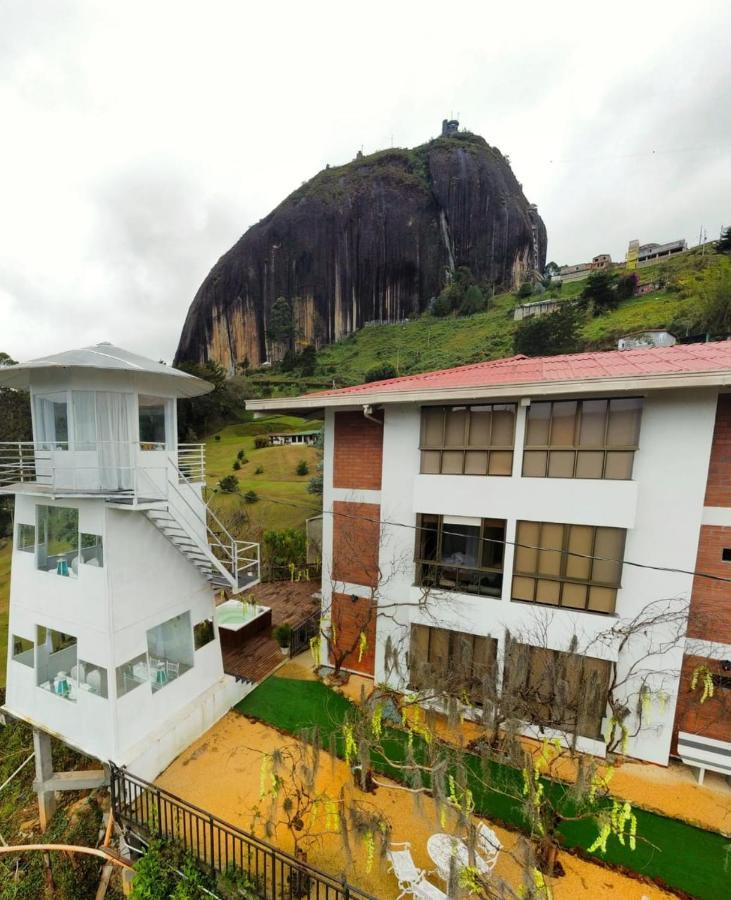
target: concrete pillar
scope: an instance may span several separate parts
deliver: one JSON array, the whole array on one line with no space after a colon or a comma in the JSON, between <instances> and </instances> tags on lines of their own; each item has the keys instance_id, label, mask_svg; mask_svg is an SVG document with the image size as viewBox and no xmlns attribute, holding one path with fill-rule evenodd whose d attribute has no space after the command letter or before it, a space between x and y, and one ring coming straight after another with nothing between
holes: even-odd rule
<instances>
[{"instance_id":1,"label":"concrete pillar","mask_svg":"<svg viewBox=\"0 0 731 900\"><path fill-rule=\"evenodd\" d=\"M46 782L52 781L53 769L50 735L37 729L33 729L33 740L35 755L35 766L36 776L34 788L37 792L38 799L40 823L42 832L46 831L57 805L54 791L45 789Z\"/></svg>"}]
</instances>

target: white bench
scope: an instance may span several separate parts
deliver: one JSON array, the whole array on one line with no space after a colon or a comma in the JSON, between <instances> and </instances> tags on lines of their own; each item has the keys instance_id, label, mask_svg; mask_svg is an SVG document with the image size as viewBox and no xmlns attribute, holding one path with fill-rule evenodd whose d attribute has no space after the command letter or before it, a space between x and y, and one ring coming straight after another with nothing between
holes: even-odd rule
<instances>
[{"instance_id":1,"label":"white bench","mask_svg":"<svg viewBox=\"0 0 731 900\"><path fill-rule=\"evenodd\" d=\"M718 772L731 777L731 743L714 739L705 736L680 731L678 735L678 754L683 762L687 765L698 769L697 784L703 784L704 775L706 770Z\"/></svg>"}]
</instances>

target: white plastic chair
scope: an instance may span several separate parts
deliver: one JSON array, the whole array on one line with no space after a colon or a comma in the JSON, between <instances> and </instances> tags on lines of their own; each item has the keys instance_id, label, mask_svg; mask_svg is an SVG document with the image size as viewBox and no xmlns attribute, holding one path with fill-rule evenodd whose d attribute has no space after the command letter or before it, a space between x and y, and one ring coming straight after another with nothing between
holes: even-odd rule
<instances>
[{"instance_id":1,"label":"white plastic chair","mask_svg":"<svg viewBox=\"0 0 731 900\"><path fill-rule=\"evenodd\" d=\"M413 885L410 890L416 900L447 900L447 894L427 880L424 876L422 880Z\"/></svg>"},{"instance_id":2,"label":"white plastic chair","mask_svg":"<svg viewBox=\"0 0 731 900\"><path fill-rule=\"evenodd\" d=\"M409 894L416 896L414 892L416 885L423 881L425 874L424 870L417 868L410 851L411 844L409 842L391 844L387 851L387 856L390 862L391 870L397 879L399 888L401 892L396 899L397 900Z\"/></svg>"},{"instance_id":3,"label":"white plastic chair","mask_svg":"<svg viewBox=\"0 0 731 900\"><path fill-rule=\"evenodd\" d=\"M490 874L495 866L502 847L501 843L495 832L484 823L480 823L477 830L476 864L480 874Z\"/></svg>"}]
</instances>

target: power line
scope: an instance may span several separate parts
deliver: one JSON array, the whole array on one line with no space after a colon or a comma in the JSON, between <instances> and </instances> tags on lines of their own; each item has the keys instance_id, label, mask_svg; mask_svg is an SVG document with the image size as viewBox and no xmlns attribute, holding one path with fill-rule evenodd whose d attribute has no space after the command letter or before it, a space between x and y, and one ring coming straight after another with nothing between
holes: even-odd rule
<instances>
[{"instance_id":1,"label":"power line","mask_svg":"<svg viewBox=\"0 0 731 900\"><path fill-rule=\"evenodd\" d=\"M703 572L636 562L624 559L618 559L589 554L584 554L574 551L555 548L549 548L501 539L483 537L478 539L488 543L533 550L541 552L565 554L569 556L596 561L615 563L620 566L627 565L636 568L672 574L683 574L724 583L731 583L731 578ZM406 528L415 532L429 530L424 526L381 519L374 519L366 516L331 510L327 510L270 497L260 495L263 499L282 505L340 517L365 521L375 524ZM442 530L441 534L459 537L465 537L461 533ZM440 564L438 560L434 560L434 564Z\"/></svg>"}]
</instances>

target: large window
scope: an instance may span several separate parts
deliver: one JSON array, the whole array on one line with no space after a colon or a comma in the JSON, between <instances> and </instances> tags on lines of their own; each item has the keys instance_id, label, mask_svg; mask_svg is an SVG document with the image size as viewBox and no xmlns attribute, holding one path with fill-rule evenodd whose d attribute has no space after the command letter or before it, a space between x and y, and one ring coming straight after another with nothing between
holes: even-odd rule
<instances>
[{"instance_id":1,"label":"large window","mask_svg":"<svg viewBox=\"0 0 731 900\"><path fill-rule=\"evenodd\" d=\"M499 597L502 589L505 528L505 520L468 518L422 514L417 517L416 566L417 583L423 586Z\"/></svg>"},{"instance_id":2,"label":"large window","mask_svg":"<svg viewBox=\"0 0 731 900\"><path fill-rule=\"evenodd\" d=\"M614 613L617 590L620 584L626 530L614 528L520 521L517 526L512 599L604 613Z\"/></svg>"},{"instance_id":3,"label":"large window","mask_svg":"<svg viewBox=\"0 0 731 900\"><path fill-rule=\"evenodd\" d=\"M130 692L136 688L149 682L149 669L146 653L142 653L115 668L117 697L120 697Z\"/></svg>"},{"instance_id":4,"label":"large window","mask_svg":"<svg viewBox=\"0 0 731 900\"><path fill-rule=\"evenodd\" d=\"M411 628L409 656L410 686L415 689L468 697L471 702L481 704L486 692L490 693L494 685L497 642L494 638L414 624Z\"/></svg>"},{"instance_id":5,"label":"large window","mask_svg":"<svg viewBox=\"0 0 731 900\"><path fill-rule=\"evenodd\" d=\"M34 553L35 549L35 526L19 523L17 530L17 542L16 546L19 551Z\"/></svg>"},{"instance_id":6,"label":"large window","mask_svg":"<svg viewBox=\"0 0 731 900\"><path fill-rule=\"evenodd\" d=\"M474 406L422 407L420 450L421 448L421 472L425 474L455 474L511 476L512 468L515 423L515 404L493 404Z\"/></svg>"},{"instance_id":7,"label":"large window","mask_svg":"<svg viewBox=\"0 0 731 900\"><path fill-rule=\"evenodd\" d=\"M41 449L52 450L68 450L68 413L67 394L59 392L44 395L36 394L34 398L35 428L35 437Z\"/></svg>"},{"instance_id":8,"label":"large window","mask_svg":"<svg viewBox=\"0 0 731 900\"><path fill-rule=\"evenodd\" d=\"M139 436L141 448L145 450L156 450L165 449L167 445L167 433L168 401L162 398L139 395Z\"/></svg>"},{"instance_id":9,"label":"large window","mask_svg":"<svg viewBox=\"0 0 731 900\"><path fill-rule=\"evenodd\" d=\"M54 572L63 576L76 576L78 569L79 541L78 520L78 509L72 508L40 505L36 507L38 544L37 568L43 571Z\"/></svg>"},{"instance_id":10,"label":"large window","mask_svg":"<svg viewBox=\"0 0 731 900\"><path fill-rule=\"evenodd\" d=\"M149 674L153 692L161 689L193 667L194 661L194 648L190 612L185 612L147 631Z\"/></svg>"},{"instance_id":11,"label":"large window","mask_svg":"<svg viewBox=\"0 0 731 900\"><path fill-rule=\"evenodd\" d=\"M80 549L81 563L97 567L102 567L104 561L102 536L89 533L80 533Z\"/></svg>"},{"instance_id":12,"label":"large window","mask_svg":"<svg viewBox=\"0 0 731 900\"><path fill-rule=\"evenodd\" d=\"M69 700L77 700L77 689L75 677L78 670L77 647L77 640L75 636L74 636L40 626L37 627L36 674L38 686L56 695Z\"/></svg>"},{"instance_id":13,"label":"large window","mask_svg":"<svg viewBox=\"0 0 731 900\"><path fill-rule=\"evenodd\" d=\"M538 402L532 403L528 410L523 461L523 477L542 477L631 480L635 452L638 446L642 405L642 398L621 398Z\"/></svg>"},{"instance_id":14,"label":"large window","mask_svg":"<svg viewBox=\"0 0 731 900\"><path fill-rule=\"evenodd\" d=\"M516 717L544 728L548 728L597 740L601 738L601 722L606 713L611 672L611 664L607 661L572 653L556 651L511 641L506 659L503 686L503 699Z\"/></svg>"},{"instance_id":15,"label":"large window","mask_svg":"<svg viewBox=\"0 0 731 900\"><path fill-rule=\"evenodd\" d=\"M17 662L30 668L34 668L34 645L33 641L16 635L11 635L12 653L12 659Z\"/></svg>"}]
</instances>

